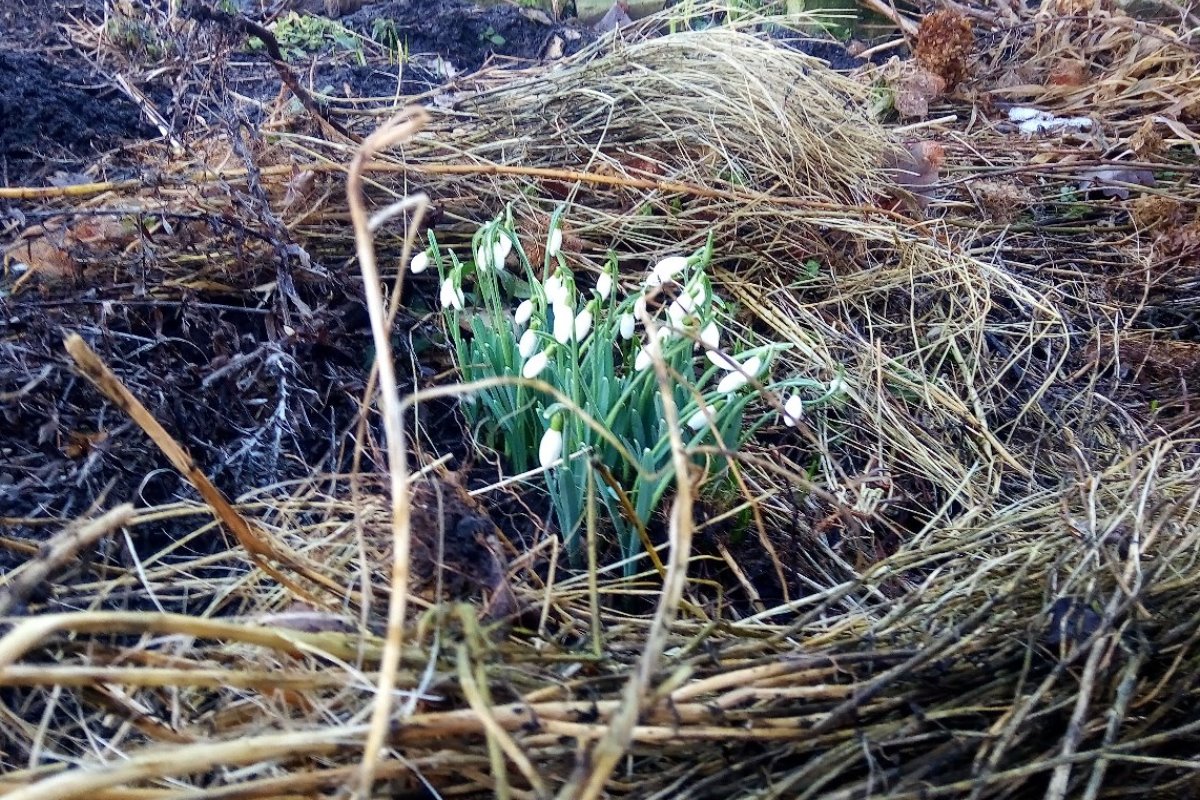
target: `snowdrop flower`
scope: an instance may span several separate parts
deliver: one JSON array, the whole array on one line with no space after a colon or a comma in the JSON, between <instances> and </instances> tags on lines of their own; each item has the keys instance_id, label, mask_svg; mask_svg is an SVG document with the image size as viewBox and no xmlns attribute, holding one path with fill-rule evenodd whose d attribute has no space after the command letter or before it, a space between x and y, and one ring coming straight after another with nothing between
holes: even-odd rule
<instances>
[{"instance_id":1,"label":"snowdrop flower","mask_svg":"<svg viewBox=\"0 0 1200 800\"><path fill-rule=\"evenodd\" d=\"M565 304L568 300L570 295L570 291L560 269L552 275L544 282L543 289L548 300L551 304L560 303Z\"/></svg>"},{"instance_id":2,"label":"snowdrop flower","mask_svg":"<svg viewBox=\"0 0 1200 800\"><path fill-rule=\"evenodd\" d=\"M789 427L793 427L797 425L803 413L803 403L800 395L792 394L784 403L783 407L784 411L783 418L783 422Z\"/></svg>"},{"instance_id":3,"label":"snowdrop flower","mask_svg":"<svg viewBox=\"0 0 1200 800\"><path fill-rule=\"evenodd\" d=\"M595 290L601 300L607 300L611 293L614 281L612 275L606 270L601 274L597 280Z\"/></svg>"},{"instance_id":4,"label":"snowdrop flower","mask_svg":"<svg viewBox=\"0 0 1200 800\"><path fill-rule=\"evenodd\" d=\"M673 300L668 308L668 317L673 325L677 327L682 327L687 319L695 309L694 299L686 293Z\"/></svg>"},{"instance_id":5,"label":"snowdrop flower","mask_svg":"<svg viewBox=\"0 0 1200 800\"><path fill-rule=\"evenodd\" d=\"M459 272L456 270L441 284L440 293L440 303L442 307L447 309L452 308L459 310L463 310L465 302L462 290L458 285Z\"/></svg>"},{"instance_id":6,"label":"snowdrop flower","mask_svg":"<svg viewBox=\"0 0 1200 800\"><path fill-rule=\"evenodd\" d=\"M580 342L584 341L590 332L593 322L593 313L590 302L574 319L574 331L575 339Z\"/></svg>"},{"instance_id":7,"label":"snowdrop flower","mask_svg":"<svg viewBox=\"0 0 1200 800\"><path fill-rule=\"evenodd\" d=\"M725 371L738 370L738 362L729 355L722 351L718 350L708 350L706 354L709 360L716 366Z\"/></svg>"},{"instance_id":8,"label":"snowdrop flower","mask_svg":"<svg viewBox=\"0 0 1200 800\"><path fill-rule=\"evenodd\" d=\"M501 233L493 245L492 252L495 266L500 269L504 269L506 259L511 252L513 245L510 237Z\"/></svg>"},{"instance_id":9,"label":"snowdrop flower","mask_svg":"<svg viewBox=\"0 0 1200 800\"><path fill-rule=\"evenodd\" d=\"M635 359L634 367L636 371L641 372L648 368L654 362L648 346L643 346L639 351Z\"/></svg>"},{"instance_id":10,"label":"snowdrop flower","mask_svg":"<svg viewBox=\"0 0 1200 800\"><path fill-rule=\"evenodd\" d=\"M411 260L409 268L410 273L414 274L418 274L425 271L428 267L430 263L430 258L428 252L423 251L416 254Z\"/></svg>"},{"instance_id":11,"label":"snowdrop flower","mask_svg":"<svg viewBox=\"0 0 1200 800\"><path fill-rule=\"evenodd\" d=\"M551 426L544 433L539 445L539 463L543 468L548 469L556 463L561 456L563 448L563 436L561 428L562 422L557 414L551 422Z\"/></svg>"},{"instance_id":12,"label":"snowdrop flower","mask_svg":"<svg viewBox=\"0 0 1200 800\"><path fill-rule=\"evenodd\" d=\"M550 233L546 250L548 257L553 258L561 251L563 240L562 230L556 227Z\"/></svg>"},{"instance_id":13,"label":"snowdrop flower","mask_svg":"<svg viewBox=\"0 0 1200 800\"><path fill-rule=\"evenodd\" d=\"M711 354L717 351L719 347L720 337L720 329L716 321L711 321L701 329L699 336L699 344L704 347Z\"/></svg>"},{"instance_id":14,"label":"snowdrop flower","mask_svg":"<svg viewBox=\"0 0 1200 800\"><path fill-rule=\"evenodd\" d=\"M699 431L706 427L715 415L716 410L713 405L706 405L695 412L687 419L686 423L688 427L694 431Z\"/></svg>"},{"instance_id":15,"label":"snowdrop flower","mask_svg":"<svg viewBox=\"0 0 1200 800\"><path fill-rule=\"evenodd\" d=\"M537 331L533 328L528 328L521 336L518 343L518 352L523 359L528 359L535 351L538 345L539 339Z\"/></svg>"},{"instance_id":16,"label":"snowdrop flower","mask_svg":"<svg viewBox=\"0 0 1200 800\"><path fill-rule=\"evenodd\" d=\"M729 394L736 391L746 384L751 377L756 377L762 365L761 358L755 355L739 366L737 370L727 373L718 384L717 391L723 394Z\"/></svg>"},{"instance_id":17,"label":"snowdrop flower","mask_svg":"<svg viewBox=\"0 0 1200 800\"><path fill-rule=\"evenodd\" d=\"M840 375L829 382L826 387L827 394L836 394L844 392L846 388L846 385Z\"/></svg>"},{"instance_id":18,"label":"snowdrop flower","mask_svg":"<svg viewBox=\"0 0 1200 800\"><path fill-rule=\"evenodd\" d=\"M512 243L510 239L498 230L494 232L496 238L492 239L489 244L486 235L483 247L476 253L476 265L479 270L486 271L493 269L503 270L505 266L505 261L512 248Z\"/></svg>"},{"instance_id":19,"label":"snowdrop flower","mask_svg":"<svg viewBox=\"0 0 1200 800\"><path fill-rule=\"evenodd\" d=\"M634 334L636 321L634 315L629 313L625 313L620 317L619 324L619 331L620 335L623 340L628 340L632 338Z\"/></svg>"},{"instance_id":20,"label":"snowdrop flower","mask_svg":"<svg viewBox=\"0 0 1200 800\"><path fill-rule=\"evenodd\" d=\"M528 322L532 315L534 308L533 303L531 299L527 299L519 304L514 314L514 321L517 326L523 326Z\"/></svg>"},{"instance_id":21,"label":"snowdrop flower","mask_svg":"<svg viewBox=\"0 0 1200 800\"><path fill-rule=\"evenodd\" d=\"M522 376L527 379L533 379L540 375L548 365L549 357L547 351L544 350L534 355L526 361L522 370Z\"/></svg>"},{"instance_id":22,"label":"snowdrop flower","mask_svg":"<svg viewBox=\"0 0 1200 800\"><path fill-rule=\"evenodd\" d=\"M635 301L633 315L640 321L647 313L647 302L644 294L638 296Z\"/></svg>"},{"instance_id":23,"label":"snowdrop flower","mask_svg":"<svg viewBox=\"0 0 1200 800\"><path fill-rule=\"evenodd\" d=\"M647 286L657 286L670 279L685 269L688 263L688 258L684 256L670 256L659 261L645 280Z\"/></svg>"},{"instance_id":24,"label":"snowdrop flower","mask_svg":"<svg viewBox=\"0 0 1200 800\"><path fill-rule=\"evenodd\" d=\"M569 344L574 330L574 313L571 307L561 302L555 302L552 307L553 315L553 330L554 338L561 344Z\"/></svg>"}]
</instances>

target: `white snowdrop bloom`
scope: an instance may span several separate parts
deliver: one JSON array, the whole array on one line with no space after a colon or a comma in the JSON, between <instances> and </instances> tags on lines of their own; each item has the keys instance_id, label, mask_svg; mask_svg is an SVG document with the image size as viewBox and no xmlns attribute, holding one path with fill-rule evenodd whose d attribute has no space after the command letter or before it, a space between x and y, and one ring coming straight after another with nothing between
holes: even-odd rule
<instances>
[{"instance_id":1,"label":"white snowdrop bloom","mask_svg":"<svg viewBox=\"0 0 1200 800\"><path fill-rule=\"evenodd\" d=\"M748 379L746 375L739 371L732 371L723 376L719 382L717 387L717 391L724 394L730 394L740 389L747 383Z\"/></svg>"},{"instance_id":2,"label":"white snowdrop bloom","mask_svg":"<svg viewBox=\"0 0 1200 800\"><path fill-rule=\"evenodd\" d=\"M533 303L531 299L527 299L519 304L514 314L514 321L517 326L523 326L528 322L532 315L534 308Z\"/></svg>"},{"instance_id":3,"label":"white snowdrop bloom","mask_svg":"<svg viewBox=\"0 0 1200 800\"><path fill-rule=\"evenodd\" d=\"M566 303L569 298L569 290L561 273L557 271L545 281L543 288L548 302L552 304L559 303Z\"/></svg>"},{"instance_id":4,"label":"white snowdrop bloom","mask_svg":"<svg viewBox=\"0 0 1200 800\"><path fill-rule=\"evenodd\" d=\"M535 351L538 345L539 338L536 330L532 328L528 328L521 336L518 343L518 351L523 359L528 359Z\"/></svg>"},{"instance_id":5,"label":"white snowdrop bloom","mask_svg":"<svg viewBox=\"0 0 1200 800\"><path fill-rule=\"evenodd\" d=\"M827 384L826 391L830 394L835 394L844 392L846 389L846 384L840 375L832 380Z\"/></svg>"},{"instance_id":6,"label":"white snowdrop bloom","mask_svg":"<svg viewBox=\"0 0 1200 800\"><path fill-rule=\"evenodd\" d=\"M652 365L653 361L649 348L644 345L639 351L635 359L634 367L636 371L641 372L648 368Z\"/></svg>"},{"instance_id":7,"label":"white snowdrop bloom","mask_svg":"<svg viewBox=\"0 0 1200 800\"><path fill-rule=\"evenodd\" d=\"M501 234L492 247L492 265L499 270L504 270L506 260L512 249L512 240L507 236Z\"/></svg>"},{"instance_id":8,"label":"white snowdrop bloom","mask_svg":"<svg viewBox=\"0 0 1200 800\"><path fill-rule=\"evenodd\" d=\"M692 314L695 309L694 301L691 296L685 293L672 301L668 308L668 317L673 325L682 328L688 317Z\"/></svg>"},{"instance_id":9,"label":"white snowdrop bloom","mask_svg":"<svg viewBox=\"0 0 1200 800\"><path fill-rule=\"evenodd\" d=\"M414 274L418 274L425 271L428 267L430 263L430 257L427 251L423 251L416 254L411 260L409 268L410 273Z\"/></svg>"},{"instance_id":10,"label":"white snowdrop bloom","mask_svg":"<svg viewBox=\"0 0 1200 800\"><path fill-rule=\"evenodd\" d=\"M711 321L701 329L699 336L699 341L710 353L715 352L719 348L720 336L720 330L719 326L715 321Z\"/></svg>"},{"instance_id":11,"label":"white snowdrop bloom","mask_svg":"<svg viewBox=\"0 0 1200 800\"><path fill-rule=\"evenodd\" d=\"M570 306L557 301L552 307L553 315L553 330L554 338L561 344L569 344L574 330L574 313Z\"/></svg>"},{"instance_id":12,"label":"white snowdrop bloom","mask_svg":"<svg viewBox=\"0 0 1200 800\"><path fill-rule=\"evenodd\" d=\"M738 369L738 362L728 354L719 350L707 350L706 355L713 364L723 370L729 371Z\"/></svg>"},{"instance_id":13,"label":"white snowdrop bloom","mask_svg":"<svg viewBox=\"0 0 1200 800\"><path fill-rule=\"evenodd\" d=\"M708 426L711 418L715 417L716 408L711 404L699 409L690 416L686 422L687 426L694 431L698 431Z\"/></svg>"},{"instance_id":14,"label":"white snowdrop bloom","mask_svg":"<svg viewBox=\"0 0 1200 800\"><path fill-rule=\"evenodd\" d=\"M602 300L607 300L611 293L614 281L612 276L608 271L603 271L597 280L595 291Z\"/></svg>"},{"instance_id":15,"label":"white snowdrop bloom","mask_svg":"<svg viewBox=\"0 0 1200 800\"><path fill-rule=\"evenodd\" d=\"M803 415L803 401L799 395L793 394L784 403L784 411L783 420L785 424L790 427L794 427Z\"/></svg>"},{"instance_id":16,"label":"white snowdrop bloom","mask_svg":"<svg viewBox=\"0 0 1200 800\"><path fill-rule=\"evenodd\" d=\"M631 339L634 334L636 321L634 315L629 313L624 313L619 320L619 332L622 339L627 340Z\"/></svg>"},{"instance_id":17,"label":"white snowdrop bloom","mask_svg":"<svg viewBox=\"0 0 1200 800\"><path fill-rule=\"evenodd\" d=\"M589 304L574 318L574 334L577 341L582 342L585 340L590 332L593 322L593 313Z\"/></svg>"},{"instance_id":18,"label":"white snowdrop bloom","mask_svg":"<svg viewBox=\"0 0 1200 800\"><path fill-rule=\"evenodd\" d=\"M761 368L762 362L758 355L749 359L736 370L726 374L718 384L717 391L724 394L729 394L736 391L745 385L751 377L757 377L758 372Z\"/></svg>"},{"instance_id":19,"label":"white snowdrop bloom","mask_svg":"<svg viewBox=\"0 0 1200 800\"><path fill-rule=\"evenodd\" d=\"M688 258L684 256L673 256L662 259L658 262L648 277L646 281L648 285L659 285L664 282L671 279L686 268L688 263Z\"/></svg>"},{"instance_id":20,"label":"white snowdrop bloom","mask_svg":"<svg viewBox=\"0 0 1200 800\"><path fill-rule=\"evenodd\" d=\"M539 445L539 462L542 467L548 469L558 461L562 453L563 447L563 435L561 431L554 429L553 425L544 432Z\"/></svg>"},{"instance_id":21,"label":"white snowdrop bloom","mask_svg":"<svg viewBox=\"0 0 1200 800\"><path fill-rule=\"evenodd\" d=\"M706 282L702 280L696 280L688 293L689 298L693 301L694 308L698 308L703 307L709 298L707 286Z\"/></svg>"},{"instance_id":22,"label":"white snowdrop bloom","mask_svg":"<svg viewBox=\"0 0 1200 800\"><path fill-rule=\"evenodd\" d=\"M635 300L633 313L637 320L641 320L647 313L647 302L644 294L638 296Z\"/></svg>"},{"instance_id":23,"label":"white snowdrop bloom","mask_svg":"<svg viewBox=\"0 0 1200 800\"><path fill-rule=\"evenodd\" d=\"M556 227L550 233L546 250L547 254L550 258L554 258L561 250L563 239L562 230Z\"/></svg>"},{"instance_id":24,"label":"white snowdrop bloom","mask_svg":"<svg viewBox=\"0 0 1200 800\"><path fill-rule=\"evenodd\" d=\"M457 285L453 275L442 282L440 290L440 303L443 308L454 308L461 311L464 308L465 300L461 289Z\"/></svg>"},{"instance_id":25,"label":"white snowdrop bloom","mask_svg":"<svg viewBox=\"0 0 1200 800\"><path fill-rule=\"evenodd\" d=\"M545 369L548 365L548 353L544 350L537 353L527 360L522 370L522 376L527 379L532 379L538 377Z\"/></svg>"}]
</instances>

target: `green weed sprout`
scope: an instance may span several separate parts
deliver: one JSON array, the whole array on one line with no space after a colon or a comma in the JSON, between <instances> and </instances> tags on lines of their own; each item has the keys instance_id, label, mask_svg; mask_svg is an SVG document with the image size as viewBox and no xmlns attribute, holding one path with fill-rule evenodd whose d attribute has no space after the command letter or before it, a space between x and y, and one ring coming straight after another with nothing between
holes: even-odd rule
<instances>
[{"instance_id":1,"label":"green weed sprout","mask_svg":"<svg viewBox=\"0 0 1200 800\"><path fill-rule=\"evenodd\" d=\"M464 413L478 441L500 453L517 474L541 468L557 523L573 565L583 563L582 527L590 469L599 471L595 482L629 572L642 549L642 534L673 483L674 476L661 387L655 373L653 351L657 349L668 373L667 386L685 423L684 440L689 449L709 444L706 466L710 482L728 468L728 458L768 420L763 413L747 426L746 410L768 373L771 358L787 345L771 344L735 353L722 348L722 333L733 319L724 301L714 293L708 270L712 256L712 241L693 254L672 256L659 261L632 292L621 295L614 255L591 288L581 289L562 250L561 210L552 217L543 263L534 268L515 233L510 209L475 234L469 261L441 248L431 232L428 249L414 257L410 270L417 273L436 263L441 279L439 298L463 382L500 377L541 378L569 399L567 403L515 381L483 389L463 403ZM796 393L780 403L786 424L796 424L805 404ZM791 387L818 383L802 380L788 382Z\"/></svg>"}]
</instances>

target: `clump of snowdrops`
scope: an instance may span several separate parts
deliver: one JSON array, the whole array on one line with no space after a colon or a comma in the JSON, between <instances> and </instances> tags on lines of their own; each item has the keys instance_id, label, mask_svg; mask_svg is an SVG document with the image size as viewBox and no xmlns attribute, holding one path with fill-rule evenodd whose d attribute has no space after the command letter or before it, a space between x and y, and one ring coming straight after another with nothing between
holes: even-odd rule
<instances>
[{"instance_id":1,"label":"clump of snowdrops","mask_svg":"<svg viewBox=\"0 0 1200 800\"><path fill-rule=\"evenodd\" d=\"M562 251L561 210L552 219L543 264L532 265L514 230L511 210L481 228L473 238L469 261L441 248L431 232L429 248L414 257L410 270L417 273L435 263L441 277L439 297L463 382L500 377L528 379L500 382L467 398L462 407L477 440L501 454L516 473L541 470L559 529L573 564L581 564L583 553L582 525L591 486L607 514L629 572L643 545L646 527L675 479L662 394L670 391L684 425L683 439L689 449L710 445L695 459L707 469L706 485L713 486L728 470L730 458L772 415L760 412L747 422L747 409L764 387L772 358L787 345L771 344L747 348L725 340L732 318L730 307L714 292L709 273L713 242L691 254L660 259L631 292L620 290L615 255L591 286L581 285ZM772 391L791 390L787 397L771 394L785 424L794 426L808 405L827 402L838 390L807 378L772 385ZM653 366L657 357L666 366L667 382L661 384ZM529 383L538 378L562 394L558 398Z\"/></svg>"}]
</instances>

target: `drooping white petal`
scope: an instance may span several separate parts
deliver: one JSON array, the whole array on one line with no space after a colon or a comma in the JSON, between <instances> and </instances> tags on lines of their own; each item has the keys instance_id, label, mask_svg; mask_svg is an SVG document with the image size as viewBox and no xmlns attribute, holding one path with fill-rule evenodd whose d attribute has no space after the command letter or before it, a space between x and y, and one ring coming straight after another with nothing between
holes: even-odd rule
<instances>
[{"instance_id":1,"label":"drooping white petal","mask_svg":"<svg viewBox=\"0 0 1200 800\"><path fill-rule=\"evenodd\" d=\"M652 365L653 361L649 348L644 345L639 351L635 359L635 370L639 372L643 371Z\"/></svg>"},{"instance_id":2,"label":"drooping white petal","mask_svg":"<svg viewBox=\"0 0 1200 800\"><path fill-rule=\"evenodd\" d=\"M443 281L440 290L440 303L443 308L454 308L461 311L464 307L465 301L462 291L457 285L452 275L448 280Z\"/></svg>"},{"instance_id":3,"label":"drooping white petal","mask_svg":"<svg viewBox=\"0 0 1200 800\"><path fill-rule=\"evenodd\" d=\"M428 267L430 263L430 257L427 251L423 251L416 254L411 260L409 268L410 273L414 274L418 274L425 271Z\"/></svg>"},{"instance_id":4,"label":"drooping white petal","mask_svg":"<svg viewBox=\"0 0 1200 800\"><path fill-rule=\"evenodd\" d=\"M539 445L539 462L542 467L548 469L558 461L562 453L563 447L563 433L552 426L545 431Z\"/></svg>"},{"instance_id":5,"label":"drooping white petal","mask_svg":"<svg viewBox=\"0 0 1200 800\"><path fill-rule=\"evenodd\" d=\"M631 339L634 334L636 321L633 314L626 313L622 315L619 321L619 332L622 339L627 340Z\"/></svg>"},{"instance_id":6,"label":"drooping white petal","mask_svg":"<svg viewBox=\"0 0 1200 800\"><path fill-rule=\"evenodd\" d=\"M803 415L803 403L800 395L792 394L784 403L784 411L783 420L785 424L790 427L794 427Z\"/></svg>"},{"instance_id":7,"label":"drooping white petal","mask_svg":"<svg viewBox=\"0 0 1200 800\"><path fill-rule=\"evenodd\" d=\"M518 343L518 351L522 358L527 359L534 353L538 345L539 338L536 330L531 328L524 331Z\"/></svg>"},{"instance_id":8,"label":"drooping white petal","mask_svg":"<svg viewBox=\"0 0 1200 800\"><path fill-rule=\"evenodd\" d=\"M547 279L544 284L544 289L548 302L552 304L559 303L567 303L570 293L565 280L561 273L557 271Z\"/></svg>"},{"instance_id":9,"label":"drooping white petal","mask_svg":"<svg viewBox=\"0 0 1200 800\"><path fill-rule=\"evenodd\" d=\"M720 329L717 322L713 321L705 325L700 332L699 337L701 344L707 348L710 353L718 349L720 340Z\"/></svg>"},{"instance_id":10,"label":"drooping white petal","mask_svg":"<svg viewBox=\"0 0 1200 800\"><path fill-rule=\"evenodd\" d=\"M547 245L547 254L550 258L554 258L560 251L563 243L563 235L561 229L556 228L551 231Z\"/></svg>"},{"instance_id":11,"label":"drooping white petal","mask_svg":"<svg viewBox=\"0 0 1200 800\"><path fill-rule=\"evenodd\" d=\"M534 308L533 303L531 299L527 299L519 304L514 314L514 321L517 326L523 326L528 322L532 315Z\"/></svg>"},{"instance_id":12,"label":"drooping white petal","mask_svg":"<svg viewBox=\"0 0 1200 800\"><path fill-rule=\"evenodd\" d=\"M505 262L513 247L512 241L508 236L501 234L494 243L492 251L493 259L493 263L497 269L505 269Z\"/></svg>"},{"instance_id":13,"label":"drooping white petal","mask_svg":"<svg viewBox=\"0 0 1200 800\"><path fill-rule=\"evenodd\" d=\"M548 357L547 352L543 350L535 354L526 361L522 370L522 376L527 379L531 379L535 378L543 372L548 365Z\"/></svg>"},{"instance_id":14,"label":"drooping white petal","mask_svg":"<svg viewBox=\"0 0 1200 800\"><path fill-rule=\"evenodd\" d=\"M699 431L708 425L710 420L715 415L715 409L713 405L708 405L699 409L690 416L685 424L694 431Z\"/></svg>"},{"instance_id":15,"label":"drooping white petal","mask_svg":"<svg viewBox=\"0 0 1200 800\"><path fill-rule=\"evenodd\" d=\"M602 300L607 300L613 288L613 277L606 271L601 273L597 281L595 289L597 293Z\"/></svg>"},{"instance_id":16,"label":"drooping white petal","mask_svg":"<svg viewBox=\"0 0 1200 800\"><path fill-rule=\"evenodd\" d=\"M644 294L638 296L635 300L633 314L639 321L647 314L647 302Z\"/></svg>"},{"instance_id":17,"label":"drooping white petal","mask_svg":"<svg viewBox=\"0 0 1200 800\"><path fill-rule=\"evenodd\" d=\"M593 313L588 305L574 318L574 334L577 341L582 342L585 340L590 332L593 322Z\"/></svg>"},{"instance_id":18,"label":"drooping white petal","mask_svg":"<svg viewBox=\"0 0 1200 800\"><path fill-rule=\"evenodd\" d=\"M723 376L717 387L717 391L724 394L729 394L734 392L741 388L747 383L748 379L746 375L739 371L732 371Z\"/></svg>"},{"instance_id":19,"label":"drooping white petal","mask_svg":"<svg viewBox=\"0 0 1200 800\"><path fill-rule=\"evenodd\" d=\"M574 312L566 303L556 302L553 306L553 330L554 338L561 344L569 344L574 330Z\"/></svg>"},{"instance_id":20,"label":"drooping white petal","mask_svg":"<svg viewBox=\"0 0 1200 800\"><path fill-rule=\"evenodd\" d=\"M715 365L725 371L737 370L739 367L738 362L729 355L722 351L718 350L709 350L706 354L709 360Z\"/></svg>"},{"instance_id":21,"label":"drooping white petal","mask_svg":"<svg viewBox=\"0 0 1200 800\"><path fill-rule=\"evenodd\" d=\"M672 256L663 259L658 262L651 273L651 277L646 278L648 284L653 277L654 285L662 284L661 283L672 278L685 269L688 263L688 258L684 256Z\"/></svg>"}]
</instances>

